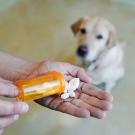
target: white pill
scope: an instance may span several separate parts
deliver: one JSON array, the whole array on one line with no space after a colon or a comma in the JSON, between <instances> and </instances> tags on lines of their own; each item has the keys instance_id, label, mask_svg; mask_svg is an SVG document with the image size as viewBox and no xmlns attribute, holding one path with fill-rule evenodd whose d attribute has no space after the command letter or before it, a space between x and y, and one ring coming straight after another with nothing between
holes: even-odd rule
<instances>
[{"instance_id":1,"label":"white pill","mask_svg":"<svg viewBox=\"0 0 135 135\"><path fill-rule=\"evenodd\" d=\"M75 92L73 91L69 91L69 96L71 97L75 97Z\"/></svg>"},{"instance_id":2,"label":"white pill","mask_svg":"<svg viewBox=\"0 0 135 135\"><path fill-rule=\"evenodd\" d=\"M65 99L69 98L69 93L65 93L61 95L61 99Z\"/></svg>"},{"instance_id":3,"label":"white pill","mask_svg":"<svg viewBox=\"0 0 135 135\"><path fill-rule=\"evenodd\" d=\"M68 90L66 89L65 88L64 93L68 93Z\"/></svg>"},{"instance_id":4,"label":"white pill","mask_svg":"<svg viewBox=\"0 0 135 135\"><path fill-rule=\"evenodd\" d=\"M68 83L69 82L65 81L65 86L64 93L67 93L68 91Z\"/></svg>"},{"instance_id":5,"label":"white pill","mask_svg":"<svg viewBox=\"0 0 135 135\"><path fill-rule=\"evenodd\" d=\"M68 88L69 86L68 90L73 90L74 91L78 88L80 83L80 79L78 78L74 78L70 80L69 83Z\"/></svg>"}]
</instances>

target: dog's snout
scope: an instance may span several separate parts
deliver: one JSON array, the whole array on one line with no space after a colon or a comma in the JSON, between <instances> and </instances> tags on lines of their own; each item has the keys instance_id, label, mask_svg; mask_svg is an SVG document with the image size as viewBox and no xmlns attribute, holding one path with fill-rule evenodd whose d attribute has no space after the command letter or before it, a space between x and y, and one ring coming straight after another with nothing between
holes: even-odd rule
<instances>
[{"instance_id":1,"label":"dog's snout","mask_svg":"<svg viewBox=\"0 0 135 135\"><path fill-rule=\"evenodd\" d=\"M88 49L87 45L80 45L77 50L77 52L78 56L83 57L85 57L88 53Z\"/></svg>"}]
</instances>

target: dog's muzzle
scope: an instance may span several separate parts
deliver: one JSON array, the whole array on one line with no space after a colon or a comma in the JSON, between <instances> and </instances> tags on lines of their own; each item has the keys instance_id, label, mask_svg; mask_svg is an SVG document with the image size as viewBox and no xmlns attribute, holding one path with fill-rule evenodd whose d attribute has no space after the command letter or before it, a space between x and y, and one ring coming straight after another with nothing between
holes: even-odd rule
<instances>
[{"instance_id":1,"label":"dog's muzzle","mask_svg":"<svg viewBox=\"0 0 135 135\"><path fill-rule=\"evenodd\" d=\"M80 45L77 50L77 55L83 58L85 58L87 56L88 52L88 47L85 45Z\"/></svg>"}]
</instances>

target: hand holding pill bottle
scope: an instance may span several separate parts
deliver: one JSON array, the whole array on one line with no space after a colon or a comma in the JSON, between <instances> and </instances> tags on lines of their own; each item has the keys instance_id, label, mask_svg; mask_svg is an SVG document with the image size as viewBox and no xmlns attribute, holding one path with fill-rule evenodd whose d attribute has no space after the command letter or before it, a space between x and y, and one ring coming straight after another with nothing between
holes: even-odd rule
<instances>
[{"instance_id":1,"label":"hand holding pill bottle","mask_svg":"<svg viewBox=\"0 0 135 135\"><path fill-rule=\"evenodd\" d=\"M37 103L45 107L65 113L78 117L88 118L92 116L98 118L104 118L106 115L106 111L110 110L112 107L112 96L105 92L101 91L99 91L96 87L92 85L90 80L87 74L80 68L66 63L56 62L49 62L48 61L47 66L43 64L37 69L34 68L34 73L33 71L33 67L31 72L29 72L27 76L31 77L30 78L25 80L18 80L16 83L17 88L18 86L19 94L17 98L18 101L23 101L36 100ZM93 96L94 100L94 101L90 100ZM97 100L99 102L93 102ZM92 108L90 107L93 106Z\"/></svg>"}]
</instances>

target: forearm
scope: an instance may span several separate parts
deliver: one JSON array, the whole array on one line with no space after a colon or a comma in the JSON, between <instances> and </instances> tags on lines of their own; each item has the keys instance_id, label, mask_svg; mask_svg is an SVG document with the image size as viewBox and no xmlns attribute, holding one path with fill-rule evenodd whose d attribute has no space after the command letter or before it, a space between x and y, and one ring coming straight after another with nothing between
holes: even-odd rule
<instances>
[{"instance_id":1,"label":"forearm","mask_svg":"<svg viewBox=\"0 0 135 135\"><path fill-rule=\"evenodd\" d=\"M15 56L10 55L3 52L0 52L0 76L8 80L14 81L18 79L18 78L21 79L25 78L30 72L35 65L36 67L36 63L32 62L30 62L30 61L15 57Z\"/></svg>"}]
</instances>

